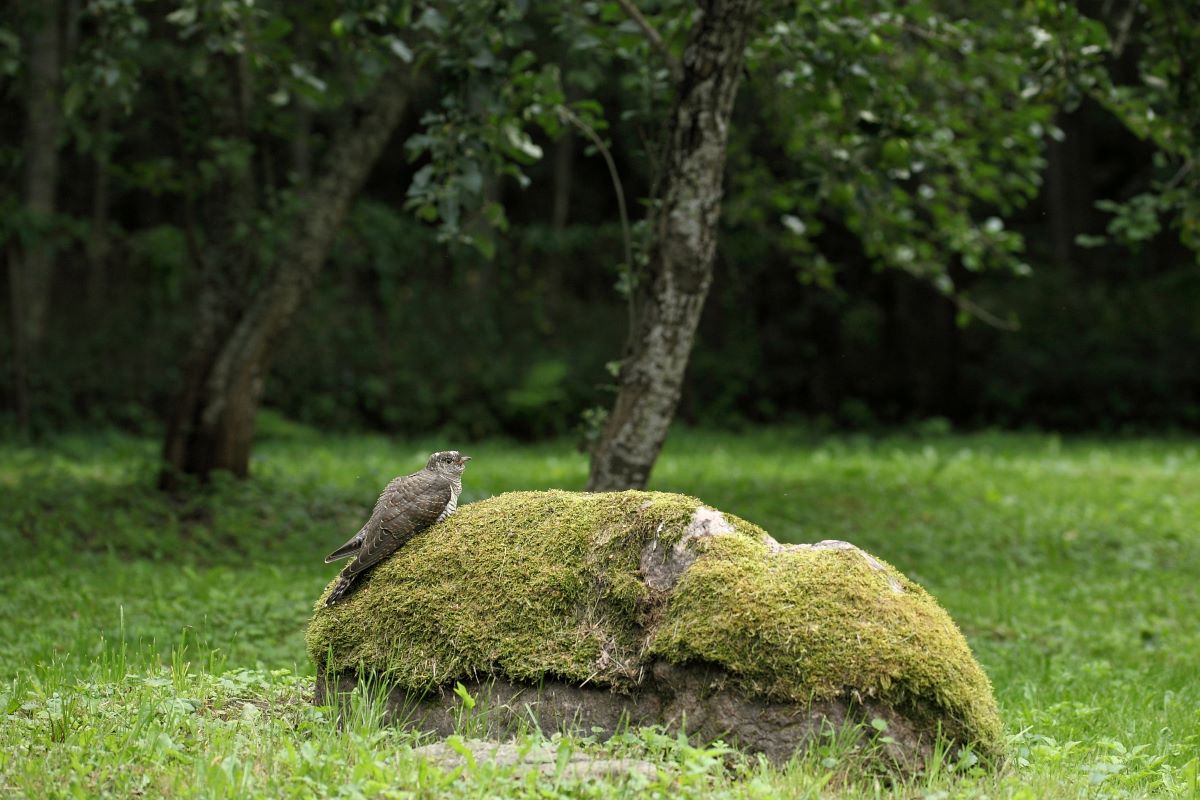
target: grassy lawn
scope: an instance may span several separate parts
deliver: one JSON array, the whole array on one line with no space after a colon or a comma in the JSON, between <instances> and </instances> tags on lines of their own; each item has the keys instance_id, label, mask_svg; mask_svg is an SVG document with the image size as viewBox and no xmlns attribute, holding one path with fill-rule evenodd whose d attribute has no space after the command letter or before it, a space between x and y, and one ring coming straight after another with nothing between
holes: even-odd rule
<instances>
[{"instance_id":1,"label":"grassy lawn","mask_svg":"<svg viewBox=\"0 0 1200 800\"><path fill-rule=\"evenodd\" d=\"M1054 436L999 434L871 439L819 437L798 429L771 429L742 435L679 431L669 443L651 488L684 492L763 526L781 541L846 539L891 562L930 590L959 622L994 684L1010 738L1009 761L996 773L967 764L900 782L856 768L858 754L832 743L782 769L650 731L633 731L610 742L551 737L556 753L580 749L640 757L662 765L658 780L638 775L614 784L516 776L487 764L444 773L412 754L413 736L381 727L368 701L343 730L334 729L329 711L308 705L312 676L303 652L303 630L315 598L336 569L321 557L357 527L382 485L394 474L414 469L445 441L397 442L370 436L325 436L268 419L248 483L221 482L181 504L151 491L157 443L113 434L63 437L40 449L0 446L0 765L0 796L415 797L678 795L700 796L1200 797L1200 446L1189 440L1061 440ZM522 446L497 441L472 446L464 502L515 489L581 488L587 463L567 442Z\"/></svg>"}]
</instances>

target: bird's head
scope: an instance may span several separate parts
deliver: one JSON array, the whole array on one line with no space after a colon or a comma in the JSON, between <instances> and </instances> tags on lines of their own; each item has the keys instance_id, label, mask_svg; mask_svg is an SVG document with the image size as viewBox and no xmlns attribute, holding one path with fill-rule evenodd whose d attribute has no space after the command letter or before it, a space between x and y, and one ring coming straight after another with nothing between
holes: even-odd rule
<instances>
[{"instance_id":1,"label":"bird's head","mask_svg":"<svg viewBox=\"0 0 1200 800\"><path fill-rule=\"evenodd\" d=\"M458 451L441 451L431 454L426 465L426 469L451 476L457 476L462 474L470 457L462 454Z\"/></svg>"}]
</instances>

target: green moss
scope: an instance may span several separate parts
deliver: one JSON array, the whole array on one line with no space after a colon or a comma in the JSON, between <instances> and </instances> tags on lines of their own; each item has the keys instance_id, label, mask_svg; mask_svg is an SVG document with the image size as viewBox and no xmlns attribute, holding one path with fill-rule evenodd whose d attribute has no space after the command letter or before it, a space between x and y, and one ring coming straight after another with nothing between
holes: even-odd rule
<instances>
[{"instance_id":1,"label":"green moss","mask_svg":"<svg viewBox=\"0 0 1200 800\"><path fill-rule=\"evenodd\" d=\"M954 622L927 592L881 561L876 570L858 551L793 548L770 554L760 540L725 535L704 541L703 554L683 576L649 645L650 654L677 663L700 659L719 663L739 677L743 686L754 694L784 700L830 699L852 693L936 716L950 736L975 741L992 752L1000 746L1001 727L990 685ZM904 592L892 591L886 576L899 580Z\"/></svg>"},{"instance_id":2,"label":"green moss","mask_svg":"<svg viewBox=\"0 0 1200 800\"><path fill-rule=\"evenodd\" d=\"M327 609L320 600L307 637L309 652L319 667L339 671L360 665L388 672L398 683L416 689L432 687L460 677L499 669L518 679L536 679L548 675L615 685L631 681L621 665L634 663L643 649L637 618L648 591L637 577L640 549L659 530L681 532L700 501L685 496L638 492L598 495L563 492L506 494L460 508L451 518L423 533L378 567L347 600Z\"/></svg>"},{"instance_id":3,"label":"green moss","mask_svg":"<svg viewBox=\"0 0 1200 800\"><path fill-rule=\"evenodd\" d=\"M735 530L689 543L699 556L668 595L649 590L638 575L642 549L655 538L668 547L680 541L700 501L681 495L639 492L594 495L566 492L508 493L464 507L378 566L348 599L329 609L319 600L306 640L317 668L337 672L359 668L385 673L400 685L419 690L494 672L533 682L547 676L632 690L643 666L656 657L673 662L704 661L723 665L744 689L759 696L800 701L858 695L931 714L952 734L995 751L1001 731L989 684L954 623L928 594L887 565L873 566L857 551L769 547L762 529L726 514ZM891 589L887 575L900 582L902 593Z\"/></svg>"}]
</instances>

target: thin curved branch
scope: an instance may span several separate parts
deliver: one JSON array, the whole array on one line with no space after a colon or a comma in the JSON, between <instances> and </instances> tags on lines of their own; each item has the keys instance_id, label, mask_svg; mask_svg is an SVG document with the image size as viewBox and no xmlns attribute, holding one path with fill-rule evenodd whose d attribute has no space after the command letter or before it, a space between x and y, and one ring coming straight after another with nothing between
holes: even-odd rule
<instances>
[{"instance_id":1,"label":"thin curved branch","mask_svg":"<svg viewBox=\"0 0 1200 800\"><path fill-rule=\"evenodd\" d=\"M651 44L664 60L670 72L675 83L681 82L683 74L682 64L675 57L658 32L649 22L636 6L632 0L617 0L617 3L622 9L638 26Z\"/></svg>"},{"instance_id":2,"label":"thin curved branch","mask_svg":"<svg viewBox=\"0 0 1200 800\"><path fill-rule=\"evenodd\" d=\"M577 128L594 144L605 160L613 185L618 205L624 243L626 268L632 276L635 271L631 231L622 182L610 150L595 130L565 106L559 106L557 110L560 118ZM632 331L635 319L634 292L635 288L631 280L628 294L630 330Z\"/></svg>"},{"instance_id":3,"label":"thin curved branch","mask_svg":"<svg viewBox=\"0 0 1200 800\"><path fill-rule=\"evenodd\" d=\"M1012 319L1007 320L1000 318L981 306L975 303L963 295L952 293L947 296L959 310L977 319L991 327L1008 332L1015 332L1021 329L1019 321Z\"/></svg>"}]
</instances>

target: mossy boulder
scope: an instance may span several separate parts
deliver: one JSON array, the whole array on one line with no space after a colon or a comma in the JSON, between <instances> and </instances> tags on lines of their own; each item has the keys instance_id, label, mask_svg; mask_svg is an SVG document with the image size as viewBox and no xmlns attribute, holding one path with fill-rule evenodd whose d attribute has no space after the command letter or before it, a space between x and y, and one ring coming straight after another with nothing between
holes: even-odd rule
<instances>
[{"instance_id":1,"label":"mossy boulder","mask_svg":"<svg viewBox=\"0 0 1200 800\"><path fill-rule=\"evenodd\" d=\"M1002 733L990 685L953 621L928 593L890 566L845 542L782 546L756 526L681 495L646 492L591 494L556 491L509 493L463 507L375 568L354 594L331 608L318 601L307 635L307 647L320 675L318 700L350 688L362 675L383 676L394 688L394 701L415 723L441 730L453 725L443 688L459 683L496 694L492 705L520 716L533 710L543 725L615 726L621 717L640 723L686 723L689 732L723 737L782 758L829 723L883 717L899 748L914 756L927 751L937 730L986 754L998 753Z\"/></svg>"}]
</instances>

